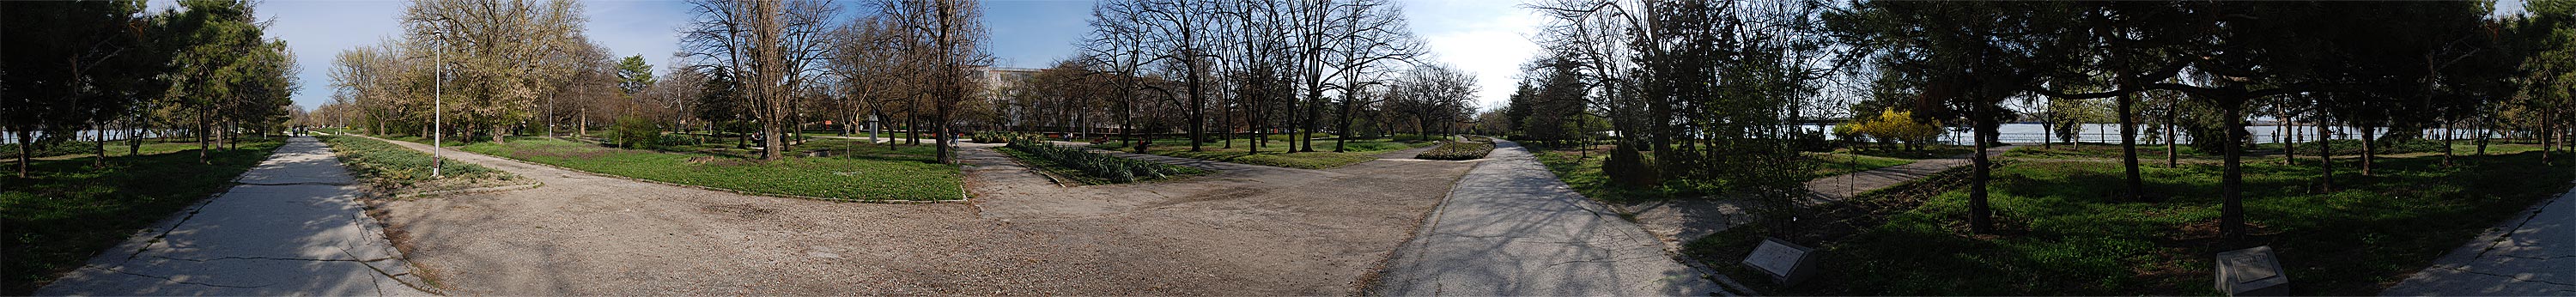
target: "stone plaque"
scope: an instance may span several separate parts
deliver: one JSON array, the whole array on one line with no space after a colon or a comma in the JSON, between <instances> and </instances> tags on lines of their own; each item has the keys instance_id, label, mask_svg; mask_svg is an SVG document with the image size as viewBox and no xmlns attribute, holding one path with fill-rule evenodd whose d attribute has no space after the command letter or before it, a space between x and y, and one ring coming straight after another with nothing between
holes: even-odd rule
<instances>
[{"instance_id":1,"label":"stone plaque","mask_svg":"<svg viewBox=\"0 0 2576 297\"><path fill-rule=\"evenodd\" d=\"M1784 284L1796 282L1811 272L1811 261L1812 249L1774 238L1766 238L1742 262L1774 277L1776 281Z\"/></svg>"},{"instance_id":2,"label":"stone plaque","mask_svg":"<svg viewBox=\"0 0 2576 297\"><path fill-rule=\"evenodd\" d=\"M2233 296L2275 296L2288 294L2288 281L2273 251L2267 245L2251 248L2223 252L2216 254L2217 284L2218 290Z\"/></svg>"}]
</instances>

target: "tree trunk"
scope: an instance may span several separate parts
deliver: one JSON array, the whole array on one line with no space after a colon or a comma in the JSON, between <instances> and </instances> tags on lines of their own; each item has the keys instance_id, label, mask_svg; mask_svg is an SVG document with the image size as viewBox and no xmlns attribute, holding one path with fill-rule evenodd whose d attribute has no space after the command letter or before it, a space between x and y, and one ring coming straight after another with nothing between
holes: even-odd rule
<instances>
[{"instance_id":1,"label":"tree trunk","mask_svg":"<svg viewBox=\"0 0 2576 297\"><path fill-rule=\"evenodd\" d=\"M107 158L107 141L106 137L109 130L103 122L93 121L91 126L92 130L98 131L95 136L97 152L96 153L97 158L93 161L93 166L97 168L105 168L104 160Z\"/></svg>"},{"instance_id":2,"label":"tree trunk","mask_svg":"<svg viewBox=\"0 0 2576 297\"><path fill-rule=\"evenodd\" d=\"M197 119L199 131L196 133L197 141L200 144L199 155L200 162L204 164L211 164L208 155L208 151L212 149L209 135L212 131L211 122L208 115L200 112L200 117ZM21 139L23 143L24 138L22 135Z\"/></svg>"},{"instance_id":3,"label":"tree trunk","mask_svg":"<svg viewBox=\"0 0 2576 297\"><path fill-rule=\"evenodd\" d=\"M2443 164L2447 166L2451 165L2454 157L2453 141L2456 136L2455 122L2445 121L2442 126L2443 133L2443 145L2444 153Z\"/></svg>"},{"instance_id":4,"label":"tree trunk","mask_svg":"<svg viewBox=\"0 0 2576 297\"><path fill-rule=\"evenodd\" d=\"M2360 127L2363 147L2361 163L2361 175L2366 177L2373 176L2376 142L2375 144L2377 125L2365 125Z\"/></svg>"},{"instance_id":5,"label":"tree trunk","mask_svg":"<svg viewBox=\"0 0 2576 297\"><path fill-rule=\"evenodd\" d=\"M1987 187L1990 181L1991 161L1985 152L1989 144L1981 139L1987 134L1997 133L1995 126L1986 124L1994 120L1989 115L1991 107L1979 105L1972 120L1977 124L1976 132L1978 141L1973 141L1971 184L1969 186L1970 221L1972 232L1978 234L1995 234L1995 229L1992 220Z\"/></svg>"},{"instance_id":6,"label":"tree trunk","mask_svg":"<svg viewBox=\"0 0 2576 297\"><path fill-rule=\"evenodd\" d=\"M2115 105L2120 127L2122 156L2126 180L2125 184L2127 193L2134 201L2151 202L2158 199L2149 198L2143 188L2143 182L2135 143L2137 139L2135 114L2132 108L2134 101L2134 94L2124 94L2116 98Z\"/></svg>"},{"instance_id":7,"label":"tree trunk","mask_svg":"<svg viewBox=\"0 0 2576 297\"><path fill-rule=\"evenodd\" d=\"M2475 124L2477 128L2477 139L2474 141L2477 148L2476 154L2480 156L2486 155L2486 153L2490 131L2488 131L2491 127L2486 120L2481 119Z\"/></svg>"},{"instance_id":8,"label":"tree trunk","mask_svg":"<svg viewBox=\"0 0 2576 297\"><path fill-rule=\"evenodd\" d=\"M2316 128L2319 141L2320 153L2321 186L2319 192L2329 192L2333 191L2334 172L2332 164L2332 159L2334 155L2331 149L2330 141L2333 135L2329 129L2330 122L2320 118L2316 125Z\"/></svg>"},{"instance_id":9,"label":"tree trunk","mask_svg":"<svg viewBox=\"0 0 2576 297\"><path fill-rule=\"evenodd\" d=\"M13 132L16 136L18 152L17 158L18 164L17 172L19 178L29 178L29 166L31 159L32 150L30 140L30 133L24 129L17 129ZM201 154L201 160L203 159Z\"/></svg>"},{"instance_id":10,"label":"tree trunk","mask_svg":"<svg viewBox=\"0 0 2576 297\"><path fill-rule=\"evenodd\" d=\"M1336 126L1337 140L1335 144L1334 152L1346 152L1346 143L1358 134L1350 128L1354 123L1355 102L1359 100L1355 95L1345 93L1345 99L1341 103L1339 108L1340 112Z\"/></svg>"},{"instance_id":11,"label":"tree trunk","mask_svg":"<svg viewBox=\"0 0 2576 297\"><path fill-rule=\"evenodd\" d=\"M2166 113L2164 134L2165 133L2165 155L2167 163L2167 168L2178 168L2178 145L2177 133L2174 122L2178 111L2170 105Z\"/></svg>"},{"instance_id":12,"label":"tree trunk","mask_svg":"<svg viewBox=\"0 0 2576 297\"><path fill-rule=\"evenodd\" d=\"M2247 232L2245 213L2242 203L2242 179L2240 159L2243 120L2241 103L2224 106L2226 125L2224 148L2224 169L2222 187L2222 212L2220 225L2224 238L2230 242L2240 242Z\"/></svg>"}]
</instances>

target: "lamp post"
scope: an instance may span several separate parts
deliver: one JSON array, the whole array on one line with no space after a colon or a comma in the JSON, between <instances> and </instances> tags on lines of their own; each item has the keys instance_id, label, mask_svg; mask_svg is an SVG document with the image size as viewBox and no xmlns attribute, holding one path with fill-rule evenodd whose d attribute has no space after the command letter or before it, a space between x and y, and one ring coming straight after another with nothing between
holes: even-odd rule
<instances>
[{"instance_id":1,"label":"lamp post","mask_svg":"<svg viewBox=\"0 0 2576 297\"><path fill-rule=\"evenodd\" d=\"M441 178L441 172L443 168L444 158L438 154L443 152L443 87L444 75L443 54L444 36L443 31L433 31L437 42L434 48L434 104L433 143L434 149L432 153L434 162L433 169L433 179Z\"/></svg>"}]
</instances>

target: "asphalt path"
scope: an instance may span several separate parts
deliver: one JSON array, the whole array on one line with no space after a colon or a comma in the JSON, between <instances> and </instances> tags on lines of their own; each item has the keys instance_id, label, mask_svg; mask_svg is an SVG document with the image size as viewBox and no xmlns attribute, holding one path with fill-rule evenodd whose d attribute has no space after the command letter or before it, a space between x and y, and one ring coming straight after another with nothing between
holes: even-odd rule
<instances>
[{"instance_id":1,"label":"asphalt path","mask_svg":"<svg viewBox=\"0 0 2576 297\"><path fill-rule=\"evenodd\" d=\"M1572 296L1709 295L1716 286L1666 253L1660 242L1637 224L1622 220L1608 208L1573 191L1535 160L1527 150L1512 142L1498 140L1488 160L1469 170L1414 238L1399 249L1381 279L1376 294L1403 296L1444 295L1483 296Z\"/></svg>"},{"instance_id":2,"label":"asphalt path","mask_svg":"<svg viewBox=\"0 0 2576 297\"><path fill-rule=\"evenodd\" d=\"M2522 212L2523 217L2510 220L2446 254L2431 265L2384 291L2382 295L2401 296L2576 296L2576 189Z\"/></svg>"},{"instance_id":3,"label":"asphalt path","mask_svg":"<svg viewBox=\"0 0 2576 297\"><path fill-rule=\"evenodd\" d=\"M93 258L81 268L36 291L36 295L200 295L233 296L318 295L335 296L408 296L431 295L415 287L422 284L373 220L354 199L362 193L349 174L333 156L329 148L310 137L294 137L263 162L234 180L239 184L220 195L170 217Z\"/></svg>"}]
</instances>

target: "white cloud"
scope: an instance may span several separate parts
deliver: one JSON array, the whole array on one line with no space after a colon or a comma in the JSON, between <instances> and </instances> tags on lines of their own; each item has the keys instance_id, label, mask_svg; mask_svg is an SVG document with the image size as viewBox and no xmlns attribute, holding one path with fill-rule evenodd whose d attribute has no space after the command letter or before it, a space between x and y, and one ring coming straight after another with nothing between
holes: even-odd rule
<instances>
[{"instance_id":1,"label":"white cloud","mask_svg":"<svg viewBox=\"0 0 2576 297\"><path fill-rule=\"evenodd\" d=\"M1544 21L1538 16L1514 2L1466 0L1422 0L1404 2L1406 13L1415 33L1424 39L1435 60L1475 74L1479 88L1477 106L1481 109L1501 108L1514 90L1514 76L1520 72L1518 66L1538 52L1538 46L1528 39Z\"/></svg>"}]
</instances>

